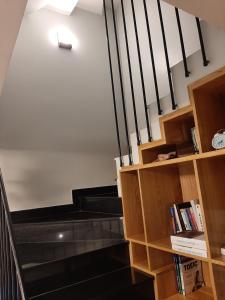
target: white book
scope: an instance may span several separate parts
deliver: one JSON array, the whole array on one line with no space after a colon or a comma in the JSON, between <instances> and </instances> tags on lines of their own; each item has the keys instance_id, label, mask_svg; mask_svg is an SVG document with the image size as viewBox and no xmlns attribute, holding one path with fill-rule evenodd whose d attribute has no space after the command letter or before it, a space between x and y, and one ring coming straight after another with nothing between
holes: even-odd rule
<instances>
[{"instance_id":1,"label":"white book","mask_svg":"<svg viewBox=\"0 0 225 300\"><path fill-rule=\"evenodd\" d=\"M180 266L180 272L183 279L184 289L183 288L183 293L184 295L188 295L194 292L200 288L205 285L204 282L202 269L202 265L200 261L196 260L189 260L189 261L181 263Z\"/></svg>"},{"instance_id":2,"label":"white book","mask_svg":"<svg viewBox=\"0 0 225 300\"><path fill-rule=\"evenodd\" d=\"M203 231L200 229L202 229L198 214L197 210L196 205L198 205L198 204L197 200L192 200L190 201L195 217L195 218L198 228L199 231Z\"/></svg>"},{"instance_id":3,"label":"white book","mask_svg":"<svg viewBox=\"0 0 225 300\"><path fill-rule=\"evenodd\" d=\"M201 207L198 203L196 206L196 208L200 224L200 231L204 232L204 226L203 217L201 209Z\"/></svg>"},{"instance_id":4,"label":"white book","mask_svg":"<svg viewBox=\"0 0 225 300\"><path fill-rule=\"evenodd\" d=\"M180 209L180 210L182 217L186 230L192 231L190 230L192 230L192 227L191 227L187 213L185 209Z\"/></svg>"},{"instance_id":5,"label":"white book","mask_svg":"<svg viewBox=\"0 0 225 300\"><path fill-rule=\"evenodd\" d=\"M179 232L182 232L183 231L179 216L176 205L174 203L174 209L175 215L179 230Z\"/></svg>"},{"instance_id":6,"label":"white book","mask_svg":"<svg viewBox=\"0 0 225 300\"><path fill-rule=\"evenodd\" d=\"M198 256L206 258L208 257L207 252L206 250L196 249L197 248L186 247L174 244L172 244L172 248L173 250L188 254L196 256Z\"/></svg>"},{"instance_id":7,"label":"white book","mask_svg":"<svg viewBox=\"0 0 225 300\"><path fill-rule=\"evenodd\" d=\"M174 244L185 247L189 247L207 251L207 246L204 233L196 236L191 237L191 234L190 237L186 236L186 234L180 234L178 235L172 235L171 238L171 243Z\"/></svg>"}]
</instances>

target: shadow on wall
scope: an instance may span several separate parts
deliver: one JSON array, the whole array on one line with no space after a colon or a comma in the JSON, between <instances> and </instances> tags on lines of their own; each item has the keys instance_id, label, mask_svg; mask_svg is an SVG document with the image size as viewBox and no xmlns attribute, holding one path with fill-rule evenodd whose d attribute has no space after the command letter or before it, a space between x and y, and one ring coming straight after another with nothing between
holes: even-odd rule
<instances>
[{"instance_id":1,"label":"shadow on wall","mask_svg":"<svg viewBox=\"0 0 225 300\"><path fill-rule=\"evenodd\" d=\"M25 151L17 150L5 150L0 152L0 164L1 164L11 211L66 204L72 203L72 189L109 185L114 184L115 174L114 163L110 155L99 154L52 152Z\"/></svg>"}]
</instances>

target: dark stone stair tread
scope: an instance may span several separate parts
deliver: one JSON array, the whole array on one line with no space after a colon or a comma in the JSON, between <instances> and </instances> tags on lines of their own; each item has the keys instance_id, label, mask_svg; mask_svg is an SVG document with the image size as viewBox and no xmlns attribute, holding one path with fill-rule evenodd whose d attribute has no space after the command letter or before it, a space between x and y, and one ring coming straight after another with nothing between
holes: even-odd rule
<instances>
[{"instance_id":1,"label":"dark stone stair tread","mask_svg":"<svg viewBox=\"0 0 225 300\"><path fill-rule=\"evenodd\" d=\"M80 283L74 286L66 287L62 289L57 291L53 291L49 293L29 298L32 300L38 299L39 300L48 300L52 299L57 300L73 300L77 299L82 300L110 300L117 299L144 300L153 300L152 294L151 278L146 281L148 288L145 295L135 286L132 285L131 272L130 268L125 269L119 270L116 271L97 278Z\"/></svg>"}]
</instances>

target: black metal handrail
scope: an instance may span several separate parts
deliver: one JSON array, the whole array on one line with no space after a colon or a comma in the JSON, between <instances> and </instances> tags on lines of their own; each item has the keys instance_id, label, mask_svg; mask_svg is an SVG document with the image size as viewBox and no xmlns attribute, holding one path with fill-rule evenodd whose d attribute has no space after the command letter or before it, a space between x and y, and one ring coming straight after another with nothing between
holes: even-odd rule
<instances>
[{"instance_id":1,"label":"black metal handrail","mask_svg":"<svg viewBox=\"0 0 225 300\"><path fill-rule=\"evenodd\" d=\"M160 93L161 86L157 75L157 65L156 54L159 49L154 49L154 41L152 37L153 30L158 30L162 37L162 45L164 52L165 63L172 109L174 110L178 108L178 104L176 100L172 74L172 66L166 33L166 29L164 24L165 18L163 11L163 0L154 0L160 25L158 29L153 26L152 20L154 12L152 10L151 1L145 0L121 0L116 2L115 0L103 0L109 60L115 118L117 137L121 167L123 164L121 145L127 144L130 163L132 165L133 145L129 139L129 129L133 126L136 133L137 145L142 144L140 126L145 123L147 129L148 141L152 141L152 128L150 107L149 96L147 92L148 82L147 72L145 72L145 64L151 64L156 101L159 116L163 113L163 104ZM188 64L185 41L185 32L183 32L182 17L178 8L174 7L180 46L183 61L185 77L190 77L190 73ZM209 63L207 56L201 25L199 18L195 17L194 21L196 22L203 61L203 65L207 66ZM115 41L116 67L119 75L118 80L121 93L121 97L116 97L115 89L116 75L114 71L112 56L114 50L110 51ZM120 100L123 108L123 119L125 126L125 135L120 134L120 123L118 119ZM148 42L150 55L150 59L145 59L142 50L146 48L146 45L140 37L145 37ZM140 14L137 8L139 4L143 5L144 21L146 28L140 27ZM109 40L110 26L113 26L113 40ZM144 120L140 112L142 111L142 103L139 98L143 99L144 113ZM138 86L135 82L139 75L141 86ZM137 54L138 61L132 57ZM126 106L129 102L131 109ZM133 39L130 38L133 34ZM125 45L122 44L125 40ZM124 66L128 67L126 70ZM123 140L125 136L126 141Z\"/></svg>"},{"instance_id":2,"label":"black metal handrail","mask_svg":"<svg viewBox=\"0 0 225 300\"><path fill-rule=\"evenodd\" d=\"M21 266L18 260L12 225L11 217L9 209L7 197L3 180L2 174L0 174L0 294L1 300L26 300L28 299L26 295L24 287L24 283L22 275Z\"/></svg>"}]
</instances>

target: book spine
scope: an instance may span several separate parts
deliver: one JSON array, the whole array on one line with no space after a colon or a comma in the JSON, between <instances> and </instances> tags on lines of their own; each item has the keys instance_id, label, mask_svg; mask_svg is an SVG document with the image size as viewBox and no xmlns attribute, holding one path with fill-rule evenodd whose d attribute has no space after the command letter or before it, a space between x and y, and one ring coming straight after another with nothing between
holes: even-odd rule
<instances>
[{"instance_id":1,"label":"book spine","mask_svg":"<svg viewBox=\"0 0 225 300\"><path fill-rule=\"evenodd\" d=\"M178 224L179 231L177 232L182 232L183 231L181 223L178 212L178 210L175 204L174 205L174 210L177 224Z\"/></svg>"},{"instance_id":2,"label":"book spine","mask_svg":"<svg viewBox=\"0 0 225 300\"><path fill-rule=\"evenodd\" d=\"M192 129L191 127L191 132L192 140L195 152L195 153L199 153L199 152L196 136L196 129L194 126Z\"/></svg>"},{"instance_id":3,"label":"book spine","mask_svg":"<svg viewBox=\"0 0 225 300\"><path fill-rule=\"evenodd\" d=\"M188 219L191 229L192 230L194 231L195 229L194 230L194 225L192 219L192 217L188 208L186 209L185 210L185 211L187 215Z\"/></svg>"},{"instance_id":4,"label":"book spine","mask_svg":"<svg viewBox=\"0 0 225 300\"><path fill-rule=\"evenodd\" d=\"M185 229L189 231L192 230L188 217L188 216L185 209L182 209L180 210L182 217L185 227Z\"/></svg>"},{"instance_id":5,"label":"book spine","mask_svg":"<svg viewBox=\"0 0 225 300\"><path fill-rule=\"evenodd\" d=\"M196 205L198 204L196 200L191 200L191 202L190 202L194 213L195 217L197 223L198 231L201 231L201 226L200 221L199 219L197 210Z\"/></svg>"},{"instance_id":6,"label":"book spine","mask_svg":"<svg viewBox=\"0 0 225 300\"><path fill-rule=\"evenodd\" d=\"M174 244L172 244L172 246L173 250L178 251L192 255L197 256L203 257L205 258L209 257L207 256L207 252L206 250L202 250L194 248L190 248L181 246Z\"/></svg>"},{"instance_id":7,"label":"book spine","mask_svg":"<svg viewBox=\"0 0 225 300\"><path fill-rule=\"evenodd\" d=\"M197 231L198 231L198 227L195 215L192 207L188 209L190 213L191 218L194 230Z\"/></svg>"},{"instance_id":8,"label":"book spine","mask_svg":"<svg viewBox=\"0 0 225 300\"><path fill-rule=\"evenodd\" d=\"M196 206L196 208L199 220L200 226L200 231L204 232L204 225L203 218L202 214L201 207L198 203Z\"/></svg>"},{"instance_id":9,"label":"book spine","mask_svg":"<svg viewBox=\"0 0 225 300\"><path fill-rule=\"evenodd\" d=\"M171 206L170 211L172 222L172 229L174 234L176 234L178 230L177 223L176 225L176 220L174 210L173 206L172 208Z\"/></svg>"},{"instance_id":10,"label":"book spine","mask_svg":"<svg viewBox=\"0 0 225 300\"><path fill-rule=\"evenodd\" d=\"M179 266L178 257L177 255L173 255L174 262L175 266L176 274L177 282L178 292L181 293L182 293L182 288L180 275Z\"/></svg>"},{"instance_id":11,"label":"book spine","mask_svg":"<svg viewBox=\"0 0 225 300\"><path fill-rule=\"evenodd\" d=\"M178 256L179 266L180 279L181 283L181 290L180 292L183 296L185 293L185 289L183 288L185 288L184 284L184 280L182 268L182 260L181 256Z\"/></svg>"}]
</instances>

